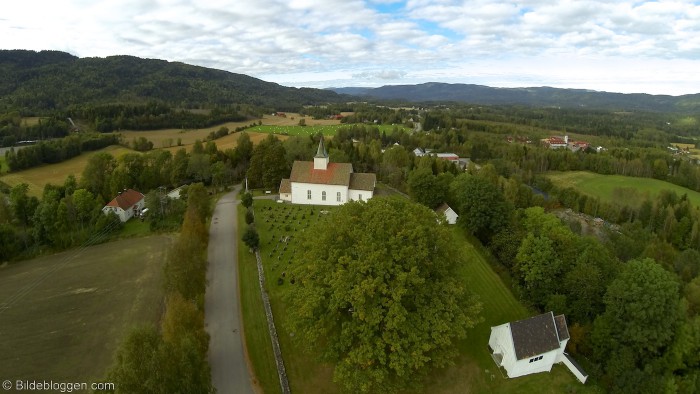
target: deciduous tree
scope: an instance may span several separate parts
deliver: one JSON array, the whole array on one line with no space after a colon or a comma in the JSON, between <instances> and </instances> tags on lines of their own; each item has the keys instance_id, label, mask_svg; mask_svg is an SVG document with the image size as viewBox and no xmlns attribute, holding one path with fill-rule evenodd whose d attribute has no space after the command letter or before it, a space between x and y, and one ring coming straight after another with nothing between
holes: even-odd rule
<instances>
[{"instance_id":1,"label":"deciduous tree","mask_svg":"<svg viewBox=\"0 0 700 394\"><path fill-rule=\"evenodd\" d=\"M293 330L301 341L321 352L325 359L335 363L334 379L351 392L388 392L415 386L431 368L445 366L456 353L455 340L465 335L465 329L479 321L480 304L459 279L456 270L464 262L447 228L438 224L432 211L425 207L403 199L388 199L374 198L365 203L351 201L334 211L314 228L304 234L301 243L302 254L298 257L292 274L296 281L289 298Z\"/></svg>"}]
</instances>

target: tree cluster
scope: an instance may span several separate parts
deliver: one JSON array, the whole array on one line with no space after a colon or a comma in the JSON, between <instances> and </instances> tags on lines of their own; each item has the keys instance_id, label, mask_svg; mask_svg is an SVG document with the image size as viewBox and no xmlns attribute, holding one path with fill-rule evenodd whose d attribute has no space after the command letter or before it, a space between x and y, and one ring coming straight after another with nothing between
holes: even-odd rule
<instances>
[{"instance_id":1,"label":"tree cluster","mask_svg":"<svg viewBox=\"0 0 700 394\"><path fill-rule=\"evenodd\" d=\"M204 298L206 279L208 231L205 223L210 213L210 203L207 190L200 183L188 187L187 200L187 209L180 233L170 250L165 268L165 287L167 292L165 313L159 330L152 326L133 329L118 349L117 356L108 376L115 384L117 393L149 392L158 393L213 393L214 389L211 383L211 372L207 359L209 336L204 327Z\"/></svg>"},{"instance_id":2,"label":"tree cluster","mask_svg":"<svg viewBox=\"0 0 700 394\"><path fill-rule=\"evenodd\" d=\"M17 150L11 149L5 153L5 159L11 171L17 171L45 164L49 164L58 163L79 155L84 152L96 150L119 143L119 137L112 135L96 135L83 134L65 137L61 139L46 141L41 141L35 145L28 146Z\"/></svg>"}]
</instances>

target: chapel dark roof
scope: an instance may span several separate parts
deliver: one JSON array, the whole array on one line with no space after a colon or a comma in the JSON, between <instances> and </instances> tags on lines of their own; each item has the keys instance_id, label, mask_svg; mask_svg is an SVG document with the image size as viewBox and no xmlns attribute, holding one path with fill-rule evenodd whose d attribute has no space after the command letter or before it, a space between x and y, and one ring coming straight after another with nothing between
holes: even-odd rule
<instances>
[{"instance_id":1,"label":"chapel dark roof","mask_svg":"<svg viewBox=\"0 0 700 394\"><path fill-rule=\"evenodd\" d=\"M560 342L568 338L568 330L562 314L561 316L563 324L560 328L552 312L546 313L510 323L510 328L517 360L527 359L553 350L560 347ZM559 331L565 334L566 338L560 338Z\"/></svg>"}]
</instances>

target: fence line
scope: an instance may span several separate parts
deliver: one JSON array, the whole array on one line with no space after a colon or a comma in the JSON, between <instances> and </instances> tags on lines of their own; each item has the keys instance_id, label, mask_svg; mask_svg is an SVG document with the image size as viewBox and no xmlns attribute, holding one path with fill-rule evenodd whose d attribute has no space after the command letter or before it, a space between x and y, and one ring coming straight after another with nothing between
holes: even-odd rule
<instances>
[{"instance_id":1,"label":"fence line","mask_svg":"<svg viewBox=\"0 0 700 394\"><path fill-rule=\"evenodd\" d=\"M255 252L256 257L260 290L266 315L267 319L269 332L271 340L281 388L283 394L287 394L291 393L282 356L272 311L269 300L269 297L265 289L265 280L264 271L259 251L257 249Z\"/></svg>"}]
</instances>

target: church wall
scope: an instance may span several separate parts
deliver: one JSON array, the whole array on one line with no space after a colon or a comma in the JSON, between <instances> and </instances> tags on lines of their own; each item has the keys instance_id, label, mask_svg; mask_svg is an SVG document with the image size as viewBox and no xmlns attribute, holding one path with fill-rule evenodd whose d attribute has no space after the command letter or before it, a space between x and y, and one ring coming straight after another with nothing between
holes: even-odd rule
<instances>
[{"instance_id":1,"label":"church wall","mask_svg":"<svg viewBox=\"0 0 700 394\"><path fill-rule=\"evenodd\" d=\"M366 201L371 198L372 198L373 194L373 191L359 190L350 189L348 193L348 199L351 200L359 200ZM361 196L363 198L360 198L360 194Z\"/></svg>"},{"instance_id":2,"label":"church wall","mask_svg":"<svg viewBox=\"0 0 700 394\"><path fill-rule=\"evenodd\" d=\"M347 186L341 185L330 185L312 184L292 182L291 186L292 192L292 203L299 204L328 205L339 205L347 202L348 196L348 191ZM326 200L322 201L322 192L326 191ZM341 192L341 201L337 202L337 193ZM311 190L311 200L307 198L308 194L308 190Z\"/></svg>"}]
</instances>

